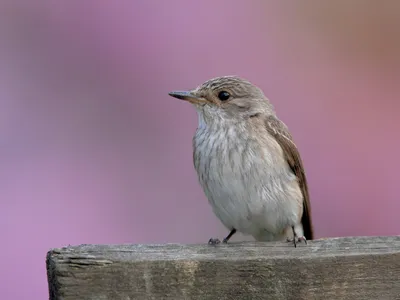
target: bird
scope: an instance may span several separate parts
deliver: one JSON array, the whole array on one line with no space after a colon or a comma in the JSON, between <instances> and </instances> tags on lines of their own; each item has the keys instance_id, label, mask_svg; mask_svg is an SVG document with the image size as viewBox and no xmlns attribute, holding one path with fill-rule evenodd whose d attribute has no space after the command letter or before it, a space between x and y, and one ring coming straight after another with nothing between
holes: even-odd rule
<instances>
[{"instance_id":1,"label":"bird","mask_svg":"<svg viewBox=\"0 0 400 300\"><path fill-rule=\"evenodd\" d=\"M309 191L303 163L296 145L286 125L278 117L272 104L260 88L249 81L235 75L211 78L192 90L168 92L170 96L190 103L194 106L198 116L198 125L193 138L193 162L201 186L215 215L228 230L229 234L222 240L225 244L237 232L251 236L257 241L282 241L293 242L294 246L303 241L305 244L314 238ZM218 238L210 238L208 244L215 245L221 242Z\"/></svg>"}]
</instances>

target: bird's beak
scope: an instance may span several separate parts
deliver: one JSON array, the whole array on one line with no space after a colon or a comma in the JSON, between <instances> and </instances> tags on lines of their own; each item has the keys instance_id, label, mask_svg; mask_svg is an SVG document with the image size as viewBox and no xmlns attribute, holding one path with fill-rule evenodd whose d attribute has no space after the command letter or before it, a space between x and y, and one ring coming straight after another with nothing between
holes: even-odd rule
<instances>
[{"instance_id":1,"label":"bird's beak","mask_svg":"<svg viewBox=\"0 0 400 300\"><path fill-rule=\"evenodd\" d=\"M206 99L199 97L195 95L189 91L175 91L173 92L169 92L168 94L173 97L183 100L187 101L194 104L204 104L208 102Z\"/></svg>"}]
</instances>

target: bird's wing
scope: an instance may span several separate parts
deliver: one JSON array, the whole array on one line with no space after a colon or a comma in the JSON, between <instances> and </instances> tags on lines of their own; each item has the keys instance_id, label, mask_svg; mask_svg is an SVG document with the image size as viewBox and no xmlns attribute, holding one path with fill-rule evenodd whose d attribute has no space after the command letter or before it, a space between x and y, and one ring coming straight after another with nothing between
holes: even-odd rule
<instances>
[{"instance_id":1,"label":"bird's wing","mask_svg":"<svg viewBox=\"0 0 400 300\"><path fill-rule=\"evenodd\" d=\"M268 116L265 121L266 128L271 135L275 137L276 141L278 142L282 149L285 157L290 167L293 172L298 178L300 187L303 195L303 213L301 221L303 226L304 234L305 238L309 240L313 240L313 229L311 217L311 210L308 187L304 169L302 161L300 155L291 135L288 130L285 124L274 116Z\"/></svg>"}]
</instances>

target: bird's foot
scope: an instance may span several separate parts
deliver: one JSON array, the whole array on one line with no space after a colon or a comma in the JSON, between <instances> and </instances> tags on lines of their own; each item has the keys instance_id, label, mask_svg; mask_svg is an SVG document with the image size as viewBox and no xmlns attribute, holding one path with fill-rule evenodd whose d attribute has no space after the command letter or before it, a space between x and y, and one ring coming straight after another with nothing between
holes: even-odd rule
<instances>
[{"instance_id":1,"label":"bird's foot","mask_svg":"<svg viewBox=\"0 0 400 300\"><path fill-rule=\"evenodd\" d=\"M215 238L210 238L208 242L209 245L216 245L221 243L219 239L217 238L213 239Z\"/></svg>"},{"instance_id":2,"label":"bird's foot","mask_svg":"<svg viewBox=\"0 0 400 300\"><path fill-rule=\"evenodd\" d=\"M307 244L307 240L306 240L305 236L300 236L302 237L298 237L298 241L300 244L303 240L305 244Z\"/></svg>"},{"instance_id":3,"label":"bird's foot","mask_svg":"<svg viewBox=\"0 0 400 300\"><path fill-rule=\"evenodd\" d=\"M302 237L287 238L287 242L290 242L294 244L294 247L296 247L297 243L300 243L304 241L305 244L307 244L307 241L305 237L304 236L300 236Z\"/></svg>"},{"instance_id":4,"label":"bird's foot","mask_svg":"<svg viewBox=\"0 0 400 300\"><path fill-rule=\"evenodd\" d=\"M232 228L229 234L223 239L223 243L226 244L227 244L229 239L236 233L236 229L234 228ZM211 238L208 243L208 244L213 245L215 245L220 243L222 242L218 239Z\"/></svg>"}]
</instances>

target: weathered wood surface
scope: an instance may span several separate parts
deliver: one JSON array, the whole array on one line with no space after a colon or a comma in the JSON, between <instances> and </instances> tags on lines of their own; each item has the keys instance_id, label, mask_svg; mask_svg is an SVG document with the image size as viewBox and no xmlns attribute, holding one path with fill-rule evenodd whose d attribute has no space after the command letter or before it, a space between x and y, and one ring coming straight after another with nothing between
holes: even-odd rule
<instances>
[{"instance_id":1,"label":"weathered wood surface","mask_svg":"<svg viewBox=\"0 0 400 300\"><path fill-rule=\"evenodd\" d=\"M47 257L47 265L50 299L100 299L175 299L285 299L339 299L343 300L370 299L400 299L400 237L347 237L310 241L295 248L291 243L257 243L253 242L222 244L216 246L167 244L163 245L86 245L66 247L49 251Z\"/></svg>"}]
</instances>

